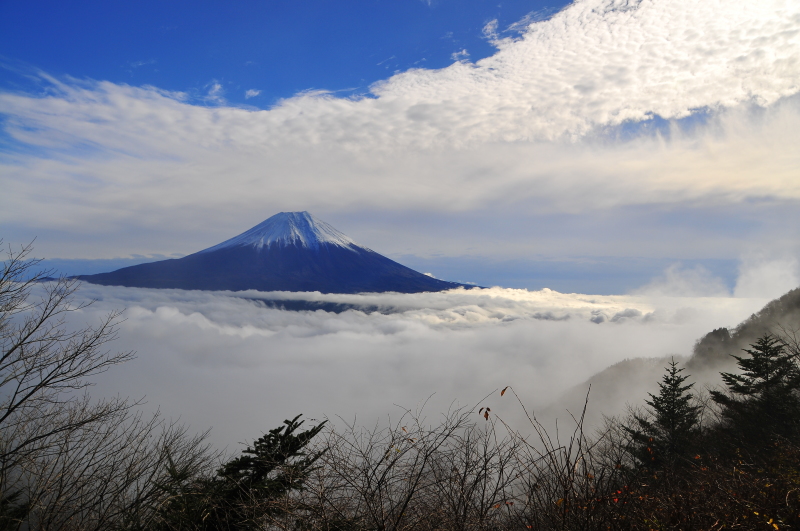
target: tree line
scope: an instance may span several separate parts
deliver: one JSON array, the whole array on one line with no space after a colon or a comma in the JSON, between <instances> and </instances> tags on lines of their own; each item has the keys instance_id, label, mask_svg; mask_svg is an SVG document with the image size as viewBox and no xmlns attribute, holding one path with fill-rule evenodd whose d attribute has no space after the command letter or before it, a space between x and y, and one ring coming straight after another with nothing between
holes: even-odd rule
<instances>
[{"instance_id":1,"label":"tree line","mask_svg":"<svg viewBox=\"0 0 800 531\"><path fill-rule=\"evenodd\" d=\"M389 426L370 429L351 424L305 426L299 415L266 433L237 455L221 455L206 442L206 433L193 434L184 426L139 411L137 402L125 399L94 400L87 392L92 377L132 358L133 353L117 353L107 349L117 334L120 316L115 313L96 325L72 332L66 318L86 306L76 302L77 281L66 278L47 280L46 273L37 273L28 247L9 252L0 275L0 529L83 530L449 530L507 530L791 529L800 526L800 346L796 334L786 327L763 335L735 358L738 371L721 373L723 386L705 393L695 390L684 367L669 362L656 393L624 417L608 418L602 429L588 434L580 414L566 436L549 433L509 387L495 398L517 402L529 422L518 430L489 408L450 410L431 423L418 411L408 411Z\"/></svg>"}]
</instances>

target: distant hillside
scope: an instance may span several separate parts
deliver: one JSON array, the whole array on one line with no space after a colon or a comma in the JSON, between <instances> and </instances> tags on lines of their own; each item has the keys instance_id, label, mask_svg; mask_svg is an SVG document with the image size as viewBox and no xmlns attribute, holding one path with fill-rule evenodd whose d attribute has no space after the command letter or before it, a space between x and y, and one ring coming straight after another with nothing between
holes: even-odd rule
<instances>
[{"instance_id":1,"label":"distant hillside","mask_svg":"<svg viewBox=\"0 0 800 531\"><path fill-rule=\"evenodd\" d=\"M537 416L548 428L552 428L554 419L558 418L563 419L568 417L567 411L577 417L581 412L589 391L589 400L585 420L586 426L599 427L602 423L604 416L617 415L626 411L628 405L639 405L648 396L647 392L653 392L658 389L656 382L660 380L664 372L664 368L674 356L665 356L658 358L636 358L623 360L595 374L586 381L567 390L551 404L537 412ZM675 356L675 361L682 362L686 359Z\"/></svg>"},{"instance_id":2,"label":"distant hillside","mask_svg":"<svg viewBox=\"0 0 800 531\"><path fill-rule=\"evenodd\" d=\"M625 411L627 404L641 405L649 392L654 392L672 355L659 358L639 358L624 360L613 365L596 374L584 382L568 390L549 406L540 412L542 419L563 418L567 409L574 414L579 413L583 406L587 391L591 385L590 401L586 419L588 424L596 426L602 422L602 416L619 414ZM800 331L800 287L774 300L733 329L721 328L711 331L696 342L692 354L688 359L676 356L675 361L686 362L686 370L691 376L691 380L700 383L697 387L700 392L705 385L715 385L721 382L719 370L733 370L735 363L730 354L739 354L764 333L796 330Z\"/></svg>"},{"instance_id":3,"label":"distant hillside","mask_svg":"<svg viewBox=\"0 0 800 531\"><path fill-rule=\"evenodd\" d=\"M697 341L691 357L687 363L687 371L713 369L721 365L727 365L731 363L730 354L739 354L744 348L748 348L757 338L767 332L777 333L782 329L788 331L800 329L800 288L797 288L770 302L761 310L747 319L731 330L724 328L713 330Z\"/></svg>"}]
</instances>

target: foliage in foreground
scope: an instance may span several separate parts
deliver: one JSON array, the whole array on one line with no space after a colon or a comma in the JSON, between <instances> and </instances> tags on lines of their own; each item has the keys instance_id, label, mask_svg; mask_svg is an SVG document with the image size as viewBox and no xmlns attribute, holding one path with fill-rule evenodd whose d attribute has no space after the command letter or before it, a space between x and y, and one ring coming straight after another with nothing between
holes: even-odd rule
<instances>
[{"instance_id":1,"label":"foliage in foreground","mask_svg":"<svg viewBox=\"0 0 800 531\"><path fill-rule=\"evenodd\" d=\"M256 517L246 526L212 527L216 529L400 530L520 530L789 529L800 527L800 449L797 432L788 429L792 411L799 411L797 349L776 337L764 336L738 359L742 375L725 375L726 389L716 391L704 409L691 394L692 386L675 362L669 363L657 394L651 394L645 409L633 412L627 420L610 420L602 432L590 438L583 431L581 416L566 441L552 438L532 415L528 416L535 438L514 431L488 409L452 411L433 427L411 411L389 428L369 430L350 425L343 433L329 430L311 446L315 467L303 469L302 479L276 496L266 495L248 500ZM223 497L206 500L206 507L225 507ZM773 406L778 395L781 408ZM212 529L197 525L191 529Z\"/></svg>"},{"instance_id":2,"label":"foliage in foreground","mask_svg":"<svg viewBox=\"0 0 800 531\"><path fill-rule=\"evenodd\" d=\"M286 497L292 491L300 490L316 462L324 452L313 452L309 455L304 451L311 439L323 429L324 422L306 431L295 433L303 423L298 417L285 421L283 426L270 431L242 452L242 456L230 460L217 470L215 476L198 476L170 461L168 468L169 480L162 488L169 496L159 509L156 521L152 527L158 529L247 530L264 528L274 516L291 516L295 505L286 503Z\"/></svg>"},{"instance_id":3,"label":"foliage in foreground","mask_svg":"<svg viewBox=\"0 0 800 531\"><path fill-rule=\"evenodd\" d=\"M75 530L101 530L128 527L146 527L153 520L163 496L159 484L168 480L167 465L170 459L181 464L183 469L195 475L204 473L214 455L203 441L204 435L191 436L183 426L164 421L158 414L149 416L138 411L138 404L127 399L93 400L86 392L92 377L132 358L132 353L109 352L105 346L115 339L120 314L112 313L97 325L71 332L68 319L88 306L73 299L79 282L64 277L45 282L47 272L34 273L37 261L29 259L30 247L9 252L0 272L0 529Z\"/></svg>"},{"instance_id":4,"label":"foliage in foreground","mask_svg":"<svg viewBox=\"0 0 800 531\"><path fill-rule=\"evenodd\" d=\"M185 428L137 412L137 403L126 400L96 401L84 393L91 377L131 358L131 353L110 353L104 346L116 336L116 313L96 326L70 333L67 318L84 307L72 302L77 283L63 278L41 284L43 275L27 275L33 265L24 249L10 254L0 274L0 529L85 530L373 530L507 530L791 529L800 527L800 349L794 334L764 335L736 358L740 372L721 374L726 388L713 390L707 402L698 401L688 377L674 361L668 367L656 393L626 419L610 419L601 433L586 435L581 415L566 440L548 433L531 413L524 432L510 426L488 408L451 411L436 422L428 422L420 412L408 412L390 426L368 430L351 424L338 431L323 423L302 432L299 416L266 433L237 457L224 457L210 452L203 435L189 436ZM500 393L506 401L517 394L507 388ZM33 301L34 287L42 296Z\"/></svg>"}]
</instances>

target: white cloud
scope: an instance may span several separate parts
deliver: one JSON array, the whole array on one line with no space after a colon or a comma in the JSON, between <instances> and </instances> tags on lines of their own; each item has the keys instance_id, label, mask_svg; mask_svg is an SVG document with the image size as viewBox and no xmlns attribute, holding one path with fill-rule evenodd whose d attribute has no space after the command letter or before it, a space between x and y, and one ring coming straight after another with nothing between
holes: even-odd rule
<instances>
[{"instance_id":1,"label":"white cloud","mask_svg":"<svg viewBox=\"0 0 800 531\"><path fill-rule=\"evenodd\" d=\"M6 94L0 97L0 105L14 113L10 132L20 140L52 150L52 156L10 155L0 169L4 175L6 204L0 213L3 225L22 224L40 230L57 226L76 234L121 230L147 234L141 239L116 237L104 256L197 251L200 245L213 245L281 210L309 210L323 217L325 212L429 210L455 213L491 209L514 224L514 212L575 214L652 203L711 205L755 198L800 199L798 136L800 129L800 100L787 100L765 111L732 110L711 118L709 124L687 132L674 130L669 138L648 135L624 143L595 137L578 143L480 143L469 149L451 147L422 149L365 139L363 147L350 146L349 133L337 141L306 142L307 103L353 108L361 103L320 96L302 96L273 111L194 106L153 90L100 83L85 87L61 85L59 94L45 99ZM91 257L67 239L59 238L62 248L44 250L47 257ZM354 136L369 126L356 111L347 120ZM178 248L174 242L190 242L190 234L206 235L209 239ZM95 148L100 157L84 149L69 155L62 154L78 144ZM407 111L413 116L442 110L416 106ZM333 129L322 119L316 123L321 137ZM278 119L292 107L295 118ZM493 242L474 241L470 245L487 246ZM384 252L393 250L385 244L376 248ZM738 248L726 251L736 257Z\"/></svg>"},{"instance_id":2,"label":"white cloud","mask_svg":"<svg viewBox=\"0 0 800 531\"><path fill-rule=\"evenodd\" d=\"M460 63L440 71L410 71L396 76L374 88L380 99L370 103L379 114L403 124L403 131L411 138L423 134L418 143L424 145L433 140L433 131L453 143L474 140L529 140L580 136L596 127L643 119L654 114L670 119L685 116L696 108L728 106L751 101L766 105L797 91L800 72L800 36L797 30L800 12L795 4L783 1L754 4L742 2L725 3L724 10L713 1L699 5L689 2L640 2L635 9L618 9L613 2L592 0L575 3L548 20L530 25L523 37L502 47L498 53L473 65ZM422 121L383 114L387 108L409 109L415 105L434 106Z\"/></svg>"},{"instance_id":3,"label":"white cloud","mask_svg":"<svg viewBox=\"0 0 800 531\"><path fill-rule=\"evenodd\" d=\"M149 59L151 60L143 60L131 62L129 64L131 68L137 68L148 65L155 64L157 60L153 59Z\"/></svg>"},{"instance_id":4,"label":"white cloud","mask_svg":"<svg viewBox=\"0 0 800 531\"><path fill-rule=\"evenodd\" d=\"M208 90L207 93L203 99L209 102L220 104L225 104L226 102L224 95L225 92L223 87L218 81L214 81L207 85Z\"/></svg>"},{"instance_id":5,"label":"white cloud","mask_svg":"<svg viewBox=\"0 0 800 531\"><path fill-rule=\"evenodd\" d=\"M787 0L724 3L680 1L639 3L633 8L622 9L612 0L585 0L574 3L550 19L531 24L521 39L509 43L493 56L472 64L457 63L442 70L413 70L402 73L372 87L377 98L356 101L327 98L301 97L289 99L258 121L268 126L290 129L313 142L342 140L343 135L358 141L358 145L371 138L382 144L391 137L405 144L428 145L433 141L460 144L469 140L492 141L578 137L596 127L643 119L655 114L665 118L680 118L699 108L716 108L750 102L766 105L797 92L800 75L800 7ZM223 89L215 80L208 94L215 98ZM431 107L425 115L412 112L415 104Z\"/></svg>"},{"instance_id":6,"label":"white cloud","mask_svg":"<svg viewBox=\"0 0 800 531\"><path fill-rule=\"evenodd\" d=\"M141 238L114 238L122 243L105 254L193 252L196 248L166 248L167 242L186 241L187 229L225 238L242 226L242 215L256 222L281 209L323 212L447 211L451 213L493 210L499 216L513 216L513 212L569 214L604 211L654 203L712 205L752 200L797 201L800 197L799 165L800 101L795 95L800 85L800 5L791 1L739 2L644 1L624 9L613 0L583 0L545 20L531 23L519 39L505 40L496 54L474 64L460 61L442 70L414 69L372 86L373 97L359 99L337 98L326 92L301 93L264 112L224 106L224 88L214 80L204 98L215 106L192 105L187 95L102 82L55 81L46 97L0 92L0 110L6 117L4 128L15 140L39 148L6 155L1 167L5 184L0 220L5 226L25 226L33 232L56 226L75 233L124 230L149 235ZM663 134L635 134L628 141L617 138L620 124L657 115L674 120L688 115L706 108L709 121L681 129L674 121ZM64 241L65 249L77 249L74 242Z\"/></svg>"},{"instance_id":7,"label":"white cloud","mask_svg":"<svg viewBox=\"0 0 800 531\"><path fill-rule=\"evenodd\" d=\"M255 97L261 94L261 91L256 89L248 89L245 93L245 98L248 99L254 97Z\"/></svg>"},{"instance_id":8,"label":"white cloud","mask_svg":"<svg viewBox=\"0 0 800 531\"><path fill-rule=\"evenodd\" d=\"M102 376L92 393L145 396L150 408L161 407L166 416L180 416L197 431L213 425L213 441L224 445L254 438L286 418L302 412L311 417L340 415L367 424L394 411L393 403L411 408L435 392L428 409L433 416L454 401L471 405L495 389L512 384L528 406L541 407L603 368L625 358L688 354L697 338L713 328L733 325L764 305L765 299L569 295L546 290L536 292L497 289L418 294L329 295L288 293L268 294L254 292L226 293L136 289L84 285L79 294L99 301L75 317L78 327L112 309L127 307L116 349L136 349L139 358ZM252 301L272 296L382 308L382 312L347 311L337 314L320 311L291 312L266 308Z\"/></svg>"},{"instance_id":9,"label":"white cloud","mask_svg":"<svg viewBox=\"0 0 800 531\"><path fill-rule=\"evenodd\" d=\"M696 266L692 268L684 268L679 264L674 264L666 269L664 273L636 291L635 293L650 296L691 297L723 297L729 295L729 291L723 280L715 276L702 266ZM772 291L768 294L764 293L752 292L745 296L760 296L765 297L778 296L787 290L776 295Z\"/></svg>"},{"instance_id":10,"label":"white cloud","mask_svg":"<svg viewBox=\"0 0 800 531\"><path fill-rule=\"evenodd\" d=\"M533 24L548 19L557 12L556 8L546 8L530 12L521 19L509 25L504 33L523 33Z\"/></svg>"},{"instance_id":11,"label":"white cloud","mask_svg":"<svg viewBox=\"0 0 800 531\"><path fill-rule=\"evenodd\" d=\"M470 55L466 49L462 49L459 51L455 52L451 54L451 59L454 61L467 61Z\"/></svg>"},{"instance_id":12,"label":"white cloud","mask_svg":"<svg viewBox=\"0 0 800 531\"><path fill-rule=\"evenodd\" d=\"M486 23L482 29L482 32L485 38L491 42L497 41L498 37L498 19L493 19Z\"/></svg>"},{"instance_id":13,"label":"white cloud","mask_svg":"<svg viewBox=\"0 0 800 531\"><path fill-rule=\"evenodd\" d=\"M765 256L761 254L748 255L743 261L739 273L739 277L733 293L738 297L762 296L774 298L792 289L800 287L800 264L796 257L783 257Z\"/></svg>"}]
</instances>

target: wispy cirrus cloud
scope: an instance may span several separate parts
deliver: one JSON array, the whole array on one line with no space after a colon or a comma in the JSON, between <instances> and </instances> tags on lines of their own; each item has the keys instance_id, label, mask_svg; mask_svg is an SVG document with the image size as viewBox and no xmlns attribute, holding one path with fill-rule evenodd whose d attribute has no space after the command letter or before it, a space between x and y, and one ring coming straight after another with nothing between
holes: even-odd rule
<instances>
[{"instance_id":1,"label":"wispy cirrus cloud","mask_svg":"<svg viewBox=\"0 0 800 531\"><path fill-rule=\"evenodd\" d=\"M149 59L151 60L147 60L133 61L128 64L132 68L139 68L143 66L154 64L156 64L157 61L154 59Z\"/></svg>"},{"instance_id":2,"label":"wispy cirrus cloud","mask_svg":"<svg viewBox=\"0 0 800 531\"><path fill-rule=\"evenodd\" d=\"M223 105L227 102L224 96L225 90L221 83L215 80L206 85L207 92L202 98L204 101L220 105Z\"/></svg>"},{"instance_id":3,"label":"wispy cirrus cloud","mask_svg":"<svg viewBox=\"0 0 800 531\"><path fill-rule=\"evenodd\" d=\"M465 49L461 49L461 50L455 52L451 54L451 59L455 61L464 61L468 60L470 56L469 52Z\"/></svg>"}]
</instances>

